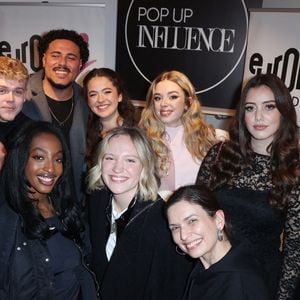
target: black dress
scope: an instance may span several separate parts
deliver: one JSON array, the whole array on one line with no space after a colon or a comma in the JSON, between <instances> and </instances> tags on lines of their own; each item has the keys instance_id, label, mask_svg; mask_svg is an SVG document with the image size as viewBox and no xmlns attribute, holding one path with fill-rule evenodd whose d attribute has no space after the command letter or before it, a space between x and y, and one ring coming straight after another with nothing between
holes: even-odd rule
<instances>
[{"instance_id":1,"label":"black dress","mask_svg":"<svg viewBox=\"0 0 300 300\"><path fill-rule=\"evenodd\" d=\"M232 247L228 253L219 261L205 270L200 262L196 265L190 276L188 286L183 300L232 300L236 299L241 300L269 300L268 291L262 275L261 270L255 259L249 254L244 245L239 245L235 247Z\"/></svg>"},{"instance_id":2,"label":"black dress","mask_svg":"<svg viewBox=\"0 0 300 300\"><path fill-rule=\"evenodd\" d=\"M293 191L289 200L289 205L286 214L274 208L268 203L267 198L268 194L273 187L270 171L270 157L265 155L255 154L254 157L253 165L243 170L237 175L233 176L227 184L217 191L218 198L227 218L233 226L234 237L238 240L246 240L261 263L265 271L265 275L268 282L269 291L273 294L272 299L278 299L276 294L279 287L279 299L291 299L294 290L299 279L300 259L300 223L299 219L300 205L299 197L300 191L299 186ZM197 183L208 183L211 167L215 162L216 157L220 144L212 147L203 161L197 179ZM280 236L284 230L284 237L283 252L280 251L281 245L281 240Z\"/></svg>"}]
</instances>

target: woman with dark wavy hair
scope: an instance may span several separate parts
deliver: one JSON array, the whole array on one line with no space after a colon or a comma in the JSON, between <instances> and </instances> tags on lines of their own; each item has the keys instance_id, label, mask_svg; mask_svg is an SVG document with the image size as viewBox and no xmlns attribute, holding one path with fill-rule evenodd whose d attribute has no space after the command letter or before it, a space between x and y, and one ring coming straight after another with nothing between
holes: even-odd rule
<instances>
[{"instance_id":1,"label":"woman with dark wavy hair","mask_svg":"<svg viewBox=\"0 0 300 300\"><path fill-rule=\"evenodd\" d=\"M293 299L300 272L300 226L299 217L300 205L299 196L300 192L299 183L299 130L297 126L296 113L289 90L277 76L270 74L259 74L248 81L243 90L241 97L230 133L230 141L213 146L205 158L198 174L197 182L205 182L209 188L218 192L220 201L225 213L235 229L235 238L240 239L247 239L254 252L260 260L265 270L270 292L274 294L272 299Z\"/></svg>"},{"instance_id":2,"label":"woman with dark wavy hair","mask_svg":"<svg viewBox=\"0 0 300 300\"><path fill-rule=\"evenodd\" d=\"M84 94L91 111L88 122L87 141L87 145L86 152L87 160L90 166L92 165L92 159L95 149L96 144L106 135L108 131L116 127L123 126L132 126L136 125L137 119L134 106L130 101L129 97L124 87L124 83L118 73L108 68L93 68L85 77L83 81Z\"/></svg>"},{"instance_id":3,"label":"woman with dark wavy hair","mask_svg":"<svg viewBox=\"0 0 300 300\"><path fill-rule=\"evenodd\" d=\"M96 291L92 273L88 269L84 262L89 252L89 246L84 234L84 227L77 208L74 204L74 199L69 184L71 168L71 160L67 145L59 128L47 122L38 122L28 121L24 126L14 133L7 143L8 154L1 175L1 193L2 203L0 207L0 299L80 299L96 299Z\"/></svg>"}]
</instances>

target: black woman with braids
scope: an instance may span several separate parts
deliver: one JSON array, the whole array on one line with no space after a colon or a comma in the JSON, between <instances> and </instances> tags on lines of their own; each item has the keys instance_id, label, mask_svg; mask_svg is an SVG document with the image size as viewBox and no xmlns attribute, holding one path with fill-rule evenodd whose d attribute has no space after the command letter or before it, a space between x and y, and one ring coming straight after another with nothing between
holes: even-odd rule
<instances>
[{"instance_id":1,"label":"black woman with braids","mask_svg":"<svg viewBox=\"0 0 300 300\"><path fill-rule=\"evenodd\" d=\"M297 126L296 113L291 96L286 86L277 76L269 74L260 74L250 79L244 87L230 133L230 140L224 143L220 143L212 147L203 161L196 182L206 183L211 190L217 190L221 205L233 227L236 240L244 239L248 241L249 245L260 260L265 272L265 277L273 299L296 299L296 287L299 283L300 265L300 224L299 215L300 211L299 162L299 130Z\"/></svg>"}]
</instances>

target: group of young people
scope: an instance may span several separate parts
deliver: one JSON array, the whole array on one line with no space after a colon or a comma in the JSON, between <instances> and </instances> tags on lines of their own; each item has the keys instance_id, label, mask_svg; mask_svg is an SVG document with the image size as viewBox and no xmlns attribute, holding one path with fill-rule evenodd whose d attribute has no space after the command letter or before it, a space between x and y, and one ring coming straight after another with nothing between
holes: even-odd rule
<instances>
[{"instance_id":1,"label":"group of young people","mask_svg":"<svg viewBox=\"0 0 300 300\"><path fill-rule=\"evenodd\" d=\"M287 88L279 78L270 74L259 74L248 81L244 87L229 134L206 123L192 83L182 72L172 70L161 73L153 81L146 96L146 104L139 121L119 74L108 68L93 69L84 77L83 89L74 81L89 58L88 45L77 32L63 29L50 31L44 35L39 46L44 69L30 77L27 89L28 71L18 60L0 56L0 124L3 165L1 172L0 213L0 299L175 299L296 299L299 287L300 258L299 139L295 108Z\"/></svg>"}]
</instances>

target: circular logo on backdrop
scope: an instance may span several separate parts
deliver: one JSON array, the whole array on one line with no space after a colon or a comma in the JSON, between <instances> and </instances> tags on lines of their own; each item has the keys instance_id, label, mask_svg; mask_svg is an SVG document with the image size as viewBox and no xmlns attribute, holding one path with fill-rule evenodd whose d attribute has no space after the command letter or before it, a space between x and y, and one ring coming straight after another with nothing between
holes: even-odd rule
<instances>
[{"instance_id":1,"label":"circular logo on backdrop","mask_svg":"<svg viewBox=\"0 0 300 300\"><path fill-rule=\"evenodd\" d=\"M197 93L205 92L221 84L235 70L244 54L247 38L248 18L247 9L243 0L232 0L220 1L216 0L206 1L196 1L192 0L178 1L162 0L158 1L154 0L132 0L127 11L125 26L125 36L126 46L131 60L136 69L145 80L150 82L161 72L167 70L178 70L186 74L191 80L195 86Z\"/></svg>"}]
</instances>

